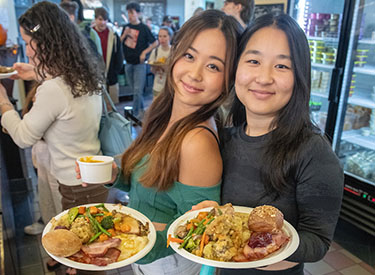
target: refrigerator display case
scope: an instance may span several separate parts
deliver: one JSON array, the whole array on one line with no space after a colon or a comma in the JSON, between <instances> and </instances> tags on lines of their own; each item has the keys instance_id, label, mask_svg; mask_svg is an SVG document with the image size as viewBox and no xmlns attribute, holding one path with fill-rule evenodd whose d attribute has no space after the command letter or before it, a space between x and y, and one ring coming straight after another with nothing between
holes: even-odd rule
<instances>
[{"instance_id":1,"label":"refrigerator display case","mask_svg":"<svg viewBox=\"0 0 375 275\"><path fill-rule=\"evenodd\" d=\"M341 217L367 232L375 236L375 112L375 0L338 0L334 1L318 0L296 0L291 3L290 13L305 31L310 47L312 67L311 76L312 85L310 107L311 118L324 132L332 142L333 149L341 161L345 174L344 195L341 213Z\"/></svg>"},{"instance_id":2,"label":"refrigerator display case","mask_svg":"<svg viewBox=\"0 0 375 275\"><path fill-rule=\"evenodd\" d=\"M353 11L353 21L348 42L348 53L343 74L343 83L340 94L337 117L333 138L333 148L342 162L345 173L345 189L342 214L344 218L353 222L359 227L375 236L375 0L356 0Z\"/></svg>"},{"instance_id":3,"label":"refrigerator display case","mask_svg":"<svg viewBox=\"0 0 375 275\"><path fill-rule=\"evenodd\" d=\"M305 31L309 44L310 49L312 66L311 75L311 93L310 108L311 118L324 132L326 127L330 101L330 90L338 85L337 73L343 66L342 62L344 53L341 46L342 42L340 38L342 28L343 20L347 20L345 13L345 0L329 1L324 0L304 1L300 1L296 0L292 5L291 14Z\"/></svg>"}]
</instances>

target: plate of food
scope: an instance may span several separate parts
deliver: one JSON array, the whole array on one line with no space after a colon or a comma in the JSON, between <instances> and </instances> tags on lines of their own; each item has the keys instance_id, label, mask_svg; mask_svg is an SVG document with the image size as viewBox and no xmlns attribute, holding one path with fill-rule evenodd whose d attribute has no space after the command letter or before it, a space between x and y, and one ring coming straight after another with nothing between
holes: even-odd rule
<instances>
[{"instance_id":1,"label":"plate of food","mask_svg":"<svg viewBox=\"0 0 375 275\"><path fill-rule=\"evenodd\" d=\"M1 66L0 67L0 79L3 79L8 78L13 75L17 74L17 71L11 67Z\"/></svg>"},{"instance_id":2,"label":"plate of food","mask_svg":"<svg viewBox=\"0 0 375 275\"><path fill-rule=\"evenodd\" d=\"M213 208L213 207L203 209L189 212L180 217L172 223L167 232L168 238L168 245L180 255L192 261L205 265L223 268L243 269L248 268L255 268L265 266L279 262L290 256L298 248L299 242L298 234L291 224L284 220L283 215L277 208L267 205L251 208L238 206L226 205Z\"/></svg>"},{"instance_id":3,"label":"plate of food","mask_svg":"<svg viewBox=\"0 0 375 275\"><path fill-rule=\"evenodd\" d=\"M148 61L148 64L152 66L163 66L167 65L166 63L167 59L166 57L162 57L154 61Z\"/></svg>"},{"instance_id":4,"label":"plate of food","mask_svg":"<svg viewBox=\"0 0 375 275\"><path fill-rule=\"evenodd\" d=\"M42 235L42 244L44 248L51 257L57 261L67 266L82 270L99 271L116 269L133 263L145 256L152 248L156 240L156 232L152 223L146 216L135 210L119 204L100 203L102 204L88 204L75 207L64 211L52 219L46 226Z\"/></svg>"}]
</instances>

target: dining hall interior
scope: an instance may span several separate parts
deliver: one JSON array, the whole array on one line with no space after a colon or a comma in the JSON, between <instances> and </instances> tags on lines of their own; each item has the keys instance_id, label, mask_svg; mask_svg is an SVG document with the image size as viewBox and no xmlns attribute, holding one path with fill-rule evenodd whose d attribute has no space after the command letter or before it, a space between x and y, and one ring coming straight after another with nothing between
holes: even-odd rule
<instances>
[{"instance_id":1,"label":"dining hall interior","mask_svg":"<svg viewBox=\"0 0 375 275\"><path fill-rule=\"evenodd\" d=\"M333 1L313 0L255 0L254 19L268 13L280 14L285 13L291 16L305 32L311 55L311 91L309 105L309 113L312 121L328 138L333 151L340 162L344 173L343 193L340 214L329 250L321 261L304 263L304 275L366 275L375 274L375 113L375 0L339 0ZM42 215L40 207L37 170L34 162L32 148L19 148L4 128L0 135L0 211L0 274L12 275L69 274L67 265L57 264L55 268L48 268L49 254L42 244L43 231L46 224L40 223ZM237 1L211 0L142 0L138 1L122 0L81 0L83 21L89 25L95 21L94 9L104 7L108 12L110 25L117 33L118 37L122 36L129 19L125 5L136 1L141 7L141 22L147 23L155 42L159 38L158 34L165 25L164 20L177 32L194 14L196 10L222 9L226 5ZM43 1L33 0L0 0L0 66L12 67L15 62L28 62L25 43L20 34L18 18L34 5ZM127 60L121 60L123 65L117 76L118 93L114 104L119 114L129 122L130 133L133 140L141 133L143 113L136 116L134 108L134 93L127 77ZM17 112L21 113L27 101L27 96L33 87L35 81L1 78L0 82L5 88L12 104ZM155 95L154 86L156 75L150 64L146 63L142 95L145 112L152 103ZM128 205L130 199L128 192L111 187L106 203ZM110 275L116 274L134 275L131 264L99 273ZM61 0L47 1L60 5Z\"/></svg>"}]
</instances>

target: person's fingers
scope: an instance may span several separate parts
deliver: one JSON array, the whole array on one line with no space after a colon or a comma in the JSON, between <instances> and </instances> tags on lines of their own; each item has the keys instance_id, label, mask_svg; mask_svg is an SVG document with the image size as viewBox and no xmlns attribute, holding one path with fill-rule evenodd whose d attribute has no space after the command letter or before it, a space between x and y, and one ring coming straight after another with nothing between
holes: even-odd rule
<instances>
[{"instance_id":1,"label":"person's fingers","mask_svg":"<svg viewBox=\"0 0 375 275\"><path fill-rule=\"evenodd\" d=\"M213 207L218 206L218 203L214 201L213 201L205 200L207 201L203 201L193 206L191 210L193 211L198 210L209 207Z\"/></svg>"},{"instance_id":2,"label":"person's fingers","mask_svg":"<svg viewBox=\"0 0 375 275\"><path fill-rule=\"evenodd\" d=\"M88 185L87 183L82 182L82 186L85 187L89 186Z\"/></svg>"}]
</instances>

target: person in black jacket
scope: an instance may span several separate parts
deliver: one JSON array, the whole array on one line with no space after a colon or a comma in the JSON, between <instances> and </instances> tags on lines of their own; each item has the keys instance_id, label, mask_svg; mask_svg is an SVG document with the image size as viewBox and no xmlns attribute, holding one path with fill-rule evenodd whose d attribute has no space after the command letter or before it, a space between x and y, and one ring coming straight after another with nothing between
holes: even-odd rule
<instances>
[{"instance_id":1,"label":"person in black jacket","mask_svg":"<svg viewBox=\"0 0 375 275\"><path fill-rule=\"evenodd\" d=\"M106 77L108 89L111 98L114 103L119 103L119 94L118 75L122 69L123 63L123 56L122 47L120 39L114 30L107 25L109 17L108 11L105 8L101 7L95 9L95 24L94 29L98 34L100 38L103 54L103 58L105 63L106 69Z\"/></svg>"}]
</instances>

